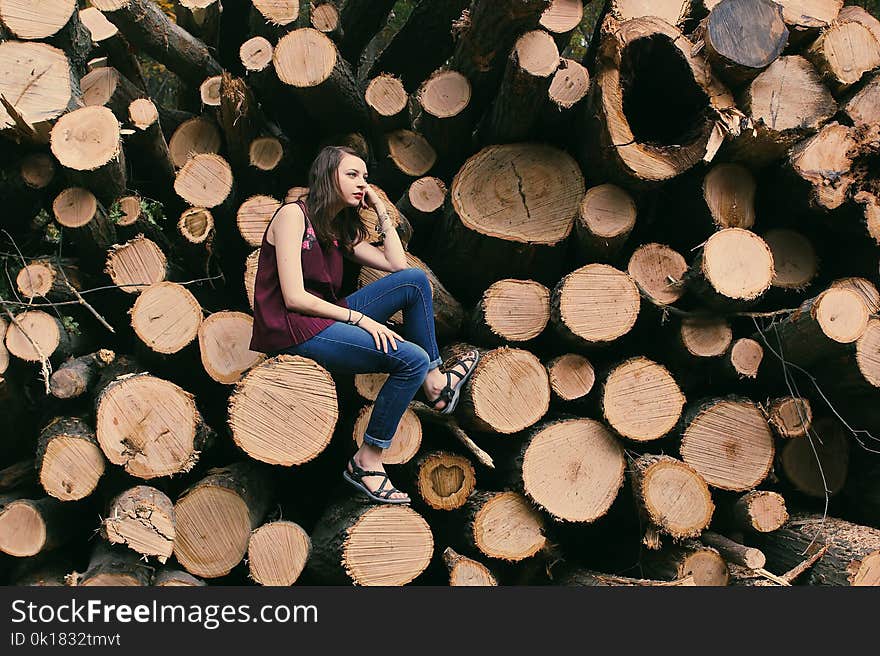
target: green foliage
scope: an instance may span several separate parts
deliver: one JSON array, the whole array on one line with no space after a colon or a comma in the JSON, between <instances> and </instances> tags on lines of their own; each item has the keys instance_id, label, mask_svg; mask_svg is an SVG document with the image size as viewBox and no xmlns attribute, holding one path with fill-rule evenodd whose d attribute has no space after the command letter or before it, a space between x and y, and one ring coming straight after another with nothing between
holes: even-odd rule
<instances>
[{"instance_id":1,"label":"green foliage","mask_svg":"<svg viewBox=\"0 0 880 656\"><path fill-rule=\"evenodd\" d=\"M64 327L65 331L72 335L80 335L81 331L79 323L72 317L67 315L63 315L61 319L62 326Z\"/></svg>"}]
</instances>

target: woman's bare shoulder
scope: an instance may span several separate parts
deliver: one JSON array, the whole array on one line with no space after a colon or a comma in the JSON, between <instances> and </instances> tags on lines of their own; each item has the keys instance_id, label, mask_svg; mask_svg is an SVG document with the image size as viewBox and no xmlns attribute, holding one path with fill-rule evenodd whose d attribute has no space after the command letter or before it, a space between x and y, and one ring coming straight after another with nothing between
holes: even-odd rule
<instances>
[{"instance_id":1,"label":"woman's bare shoulder","mask_svg":"<svg viewBox=\"0 0 880 656\"><path fill-rule=\"evenodd\" d=\"M303 211L297 203L286 203L279 208L271 222L267 234L267 239L271 245L275 245L278 237L284 238L289 237L300 240L305 230L305 219Z\"/></svg>"}]
</instances>

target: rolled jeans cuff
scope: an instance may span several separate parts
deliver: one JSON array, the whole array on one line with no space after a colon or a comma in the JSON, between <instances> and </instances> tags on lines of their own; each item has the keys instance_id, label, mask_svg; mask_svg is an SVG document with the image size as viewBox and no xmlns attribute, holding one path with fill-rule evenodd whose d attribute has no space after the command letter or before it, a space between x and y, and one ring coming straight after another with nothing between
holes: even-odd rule
<instances>
[{"instance_id":1,"label":"rolled jeans cuff","mask_svg":"<svg viewBox=\"0 0 880 656\"><path fill-rule=\"evenodd\" d=\"M430 371L439 367L442 363L442 359L443 358L439 357L429 362L428 366L427 371Z\"/></svg>"},{"instance_id":2,"label":"rolled jeans cuff","mask_svg":"<svg viewBox=\"0 0 880 656\"><path fill-rule=\"evenodd\" d=\"M384 440L378 439L371 436L365 432L364 434L363 441L366 443L379 448L386 449L390 447L392 443L392 439L388 439Z\"/></svg>"}]
</instances>

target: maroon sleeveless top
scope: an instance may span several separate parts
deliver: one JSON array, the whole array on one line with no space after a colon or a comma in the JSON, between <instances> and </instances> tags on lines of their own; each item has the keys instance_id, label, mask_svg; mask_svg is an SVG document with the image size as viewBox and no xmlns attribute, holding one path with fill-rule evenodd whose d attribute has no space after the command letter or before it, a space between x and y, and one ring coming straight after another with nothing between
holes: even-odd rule
<instances>
[{"instance_id":1,"label":"maroon sleeveless top","mask_svg":"<svg viewBox=\"0 0 880 656\"><path fill-rule=\"evenodd\" d=\"M254 318L252 339L249 346L250 350L266 353L272 353L302 343L334 323L334 319L305 315L288 310L284 302L278 273L275 246L267 241L269 221L262 240L254 289ZM347 309L347 299L339 297L343 274L343 257L336 241L325 253L315 235L305 204L301 201L297 201L305 216L305 230L301 247L302 271L305 291Z\"/></svg>"}]
</instances>

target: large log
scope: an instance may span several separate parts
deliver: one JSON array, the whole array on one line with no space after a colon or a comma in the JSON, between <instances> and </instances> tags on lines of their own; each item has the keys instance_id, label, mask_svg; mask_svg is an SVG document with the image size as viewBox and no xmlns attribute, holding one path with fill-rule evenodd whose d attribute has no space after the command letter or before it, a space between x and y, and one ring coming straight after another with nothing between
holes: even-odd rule
<instances>
[{"instance_id":1,"label":"large log","mask_svg":"<svg viewBox=\"0 0 880 656\"><path fill-rule=\"evenodd\" d=\"M404 464L410 461L420 449L422 442L422 426L417 414L408 408L403 414L394 433L391 446L383 450L381 459L384 464ZM371 419L374 406L371 404L363 407L356 417L353 432L353 441L355 446L358 450L363 444L364 435Z\"/></svg>"},{"instance_id":2,"label":"large log","mask_svg":"<svg viewBox=\"0 0 880 656\"><path fill-rule=\"evenodd\" d=\"M840 93L859 81L865 73L880 66L880 33L873 32L869 26L855 20L850 20L841 15L805 50L805 55L822 75L833 91Z\"/></svg>"},{"instance_id":3,"label":"large log","mask_svg":"<svg viewBox=\"0 0 880 656\"><path fill-rule=\"evenodd\" d=\"M179 353L196 339L203 317L203 311L193 294L185 287L176 283L164 281L150 285L139 294L130 310L132 329L140 341L151 351L159 354L170 355Z\"/></svg>"},{"instance_id":4,"label":"large log","mask_svg":"<svg viewBox=\"0 0 880 656\"><path fill-rule=\"evenodd\" d=\"M435 546L431 529L422 516L409 508L400 505L372 504L360 499L351 498L328 506L312 534L313 552L306 568L314 579L325 584L376 586L405 585L420 575L429 564Z\"/></svg>"},{"instance_id":5,"label":"large log","mask_svg":"<svg viewBox=\"0 0 880 656\"><path fill-rule=\"evenodd\" d=\"M269 463L287 466L309 462L325 449L333 434L339 412L337 404L335 384L327 371L311 360L297 356L281 355L265 361L252 369L238 382L229 402L229 424L234 442L252 458ZM276 427L270 434L265 431L267 424Z\"/></svg>"},{"instance_id":6,"label":"large log","mask_svg":"<svg viewBox=\"0 0 880 656\"><path fill-rule=\"evenodd\" d=\"M261 524L268 509L271 498L266 475L253 461L242 461L228 466L209 470L207 475L184 491L175 503L176 529L174 540L174 556L191 574L207 578L215 578L226 574L245 557L251 532Z\"/></svg>"},{"instance_id":7,"label":"large log","mask_svg":"<svg viewBox=\"0 0 880 656\"><path fill-rule=\"evenodd\" d=\"M49 360L57 361L85 351L91 336L83 333L68 316L64 322L55 316L39 310L26 310L17 314L6 330L5 339L5 347L11 355L27 362L41 362Z\"/></svg>"},{"instance_id":8,"label":"large log","mask_svg":"<svg viewBox=\"0 0 880 656\"><path fill-rule=\"evenodd\" d=\"M148 0L95 0L91 3L104 14L107 19L119 28L131 43L142 49L192 86L196 86L202 82L207 75L217 75L221 73L221 68L204 43L176 24L165 14L157 4Z\"/></svg>"},{"instance_id":9,"label":"large log","mask_svg":"<svg viewBox=\"0 0 880 656\"><path fill-rule=\"evenodd\" d=\"M78 74L84 74L92 47L91 35L80 19L76 1L69 0L43 0L37 12L32 4L26 0L3 0L0 4L0 20L13 38L44 41L66 52Z\"/></svg>"},{"instance_id":10,"label":"large log","mask_svg":"<svg viewBox=\"0 0 880 656\"><path fill-rule=\"evenodd\" d=\"M824 499L837 494L842 490L848 475L850 455L850 432L833 417L825 416L816 420L804 437L788 440L781 446L778 458L780 463L779 470L783 478L791 484L797 491L814 498Z\"/></svg>"},{"instance_id":11,"label":"large log","mask_svg":"<svg viewBox=\"0 0 880 656\"><path fill-rule=\"evenodd\" d=\"M139 235L133 239L122 244L116 244L107 251L104 271L110 277L111 281L125 293L138 294L143 290L155 284L166 280L169 273L169 264L165 254L157 244L142 235Z\"/></svg>"}]
</instances>

